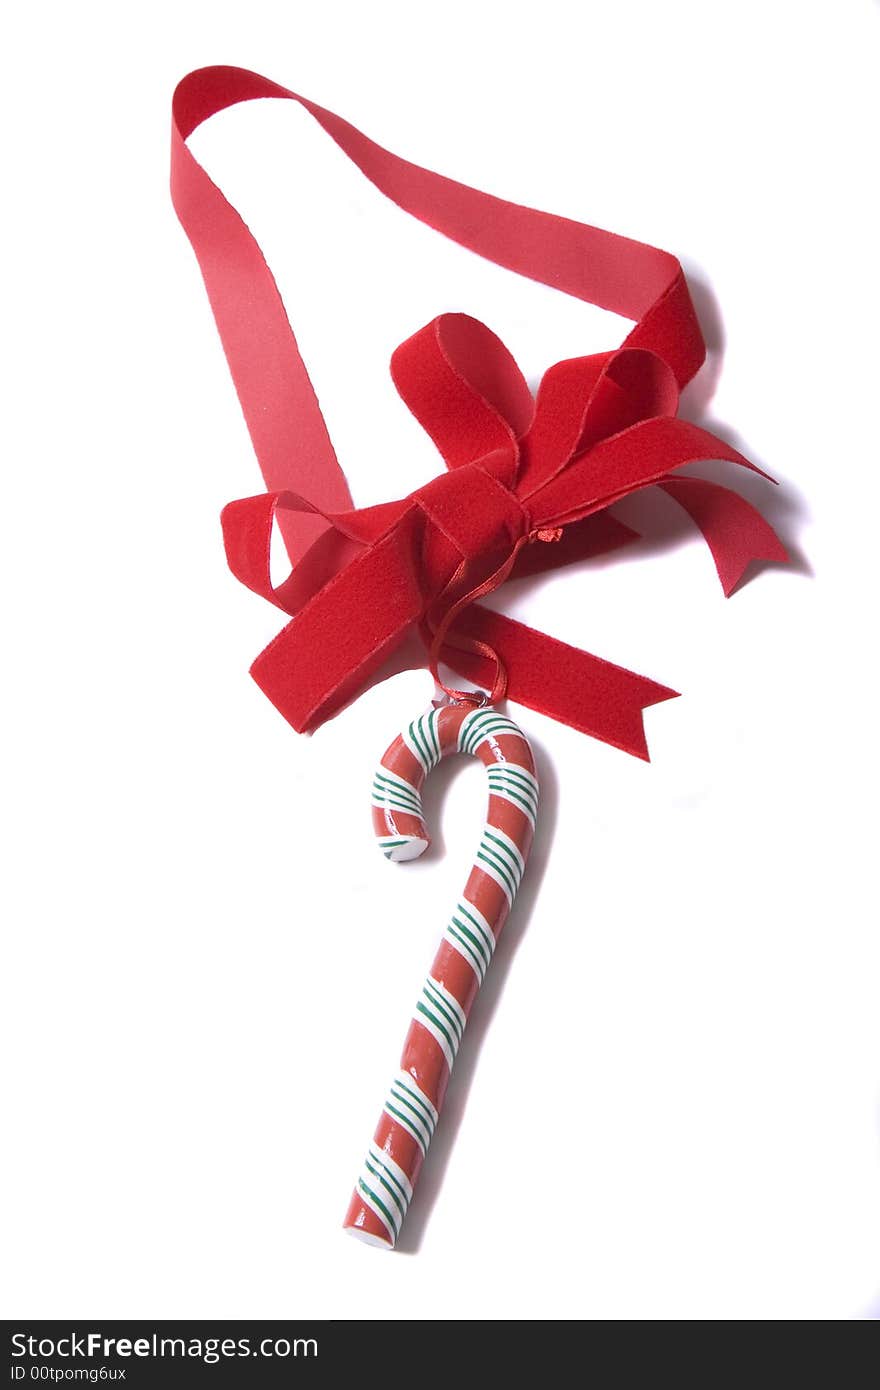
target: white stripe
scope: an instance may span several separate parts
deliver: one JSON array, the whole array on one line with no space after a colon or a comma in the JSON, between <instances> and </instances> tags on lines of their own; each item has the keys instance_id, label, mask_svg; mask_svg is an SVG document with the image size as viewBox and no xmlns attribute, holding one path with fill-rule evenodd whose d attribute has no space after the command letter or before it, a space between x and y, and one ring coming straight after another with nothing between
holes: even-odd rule
<instances>
[{"instance_id":1,"label":"white stripe","mask_svg":"<svg viewBox=\"0 0 880 1390\"><path fill-rule=\"evenodd\" d=\"M411 1073L407 1071L400 1071L394 1081L392 1085L411 1091L428 1112L426 1122L432 1135L439 1118L439 1113L427 1094L421 1088Z\"/></svg>"},{"instance_id":2,"label":"white stripe","mask_svg":"<svg viewBox=\"0 0 880 1390\"><path fill-rule=\"evenodd\" d=\"M388 816L392 817L396 815L407 815L423 824L423 818L421 806L398 798L395 793L385 794L374 793L371 800L371 805Z\"/></svg>"},{"instance_id":3,"label":"white stripe","mask_svg":"<svg viewBox=\"0 0 880 1390\"><path fill-rule=\"evenodd\" d=\"M399 1231L406 1213L408 1202L405 1193L399 1190L391 1177L384 1171L382 1163L373 1157L372 1146L360 1173L360 1179L373 1190L376 1198L387 1207L395 1225ZM369 1165L377 1171L373 1173ZM388 1184L387 1189L384 1183Z\"/></svg>"},{"instance_id":4,"label":"white stripe","mask_svg":"<svg viewBox=\"0 0 880 1390\"><path fill-rule=\"evenodd\" d=\"M393 1080L384 1108L392 1122L403 1126L417 1140L425 1153L429 1144L438 1118L436 1110L428 1098L415 1082L410 1073L402 1072ZM419 1102L425 1106L427 1113L423 1112Z\"/></svg>"},{"instance_id":5,"label":"white stripe","mask_svg":"<svg viewBox=\"0 0 880 1390\"><path fill-rule=\"evenodd\" d=\"M391 862L406 862L418 857L427 847L428 841L423 837L399 834L377 837L377 843L382 851Z\"/></svg>"},{"instance_id":6,"label":"white stripe","mask_svg":"<svg viewBox=\"0 0 880 1390\"><path fill-rule=\"evenodd\" d=\"M456 910L457 915L461 915L467 926L479 937L483 937L490 961L495 948L496 943L494 934L488 921L476 907L466 899L462 899Z\"/></svg>"},{"instance_id":7,"label":"white stripe","mask_svg":"<svg viewBox=\"0 0 880 1390\"><path fill-rule=\"evenodd\" d=\"M399 795L400 800L420 804L420 794L419 789L403 778L388 769L381 764L374 775L374 782L373 795Z\"/></svg>"},{"instance_id":8,"label":"white stripe","mask_svg":"<svg viewBox=\"0 0 880 1390\"><path fill-rule=\"evenodd\" d=\"M405 1172L396 1162L388 1152L379 1148L375 1143L371 1143L369 1152L371 1157L377 1160L386 1167L403 1189L400 1198L405 1208L412 1199L413 1191L410 1181Z\"/></svg>"},{"instance_id":9,"label":"white stripe","mask_svg":"<svg viewBox=\"0 0 880 1390\"><path fill-rule=\"evenodd\" d=\"M411 735L409 726L402 732L402 738L408 748L427 774L440 760L441 754L435 750L440 747L438 724L439 711L433 710L411 722L415 726L416 739Z\"/></svg>"},{"instance_id":10,"label":"white stripe","mask_svg":"<svg viewBox=\"0 0 880 1390\"><path fill-rule=\"evenodd\" d=\"M508 771L515 775L510 778L512 782L516 783L523 779L527 785L523 790L530 790L537 801L539 793L539 784L536 776L520 763L504 759L495 762L487 769L490 777L495 774L502 776Z\"/></svg>"},{"instance_id":11,"label":"white stripe","mask_svg":"<svg viewBox=\"0 0 880 1390\"><path fill-rule=\"evenodd\" d=\"M497 884L504 894L507 899L509 906L512 906L514 896L507 881L500 876L499 872L491 862L481 860L474 866L487 877L493 880Z\"/></svg>"},{"instance_id":12,"label":"white stripe","mask_svg":"<svg viewBox=\"0 0 880 1390\"><path fill-rule=\"evenodd\" d=\"M382 804L393 803L402 807L411 808L415 814L420 815L421 811L420 798L393 786L386 786L374 781L371 793L373 804Z\"/></svg>"},{"instance_id":13,"label":"white stripe","mask_svg":"<svg viewBox=\"0 0 880 1390\"><path fill-rule=\"evenodd\" d=\"M517 845L504 831L490 824L486 828L485 835L491 834L497 841L501 841L503 847L507 849L514 862L514 876L518 887L525 869L525 862ZM500 854L502 853L502 847L490 841L490 846Z\"/></svg>"},{"instance_id":14,"label":"white stripe","mask_svg":"<svg viewBox=\"0 0 880 1390\"><path fill-rule=\"evenodd\" d=\"M445 937L448 944L459 953L474 971L481 985L484 978L493 954L495 945L495 938L487 921L475 906L463 898L457 906L447 927ZM468 932L483 948L486 958L468 937ZM462 931L456 922L461 922L466 930Z\"/></svg>"},{"instance_id":15,"label":"white stripe","mask_svg":"<svg viewBox=\"0 0 880 1390\"><path fill-rule=\"evenodd\" d=\"M369 1178L371 1183L375 1183L373 1175L364 1170L359 1177L356 1189L358 1197L364 1204L372 1210L387 1232L391 1245L394 1246L396 1242L395 1232L384 1213L380 1210L372 1198L369 1192L365 1191L361 1185L361 1177L365 1181ZM393 1206L389 1206L389 1210L394 1210Z\"/></svg>"},{"instance_id":16,"label":"white stripe","mask_svg":"<svg viewBox=\"0 0 880 1390\"><path fill-rule=\"evenodd\" d=\"M452 1052L456 1055L462 1039L462 1035L458 1020L447 1011L444 1001L426 985L423 994L422 1002L436 1021L440 1030L449 1036Z\"/></svg>"},{"instance_id":17,"label":"white stripe","mask_svg":"<svg viewBox=\"0 0 880 1390\"><path fill-rule=\"evenodd\" d=\"M480 744L487 739L491 741L500 736L514 736L524 741L524 737L518 726L504 716L498 715L496 711L491 709L478 709L467 715L460 726L458 743L460 751L475 753Z\"/></svg>"},{"instance_id":18,"label":"white stripe","mask_svg":"<svg viewBox=\"0 0 880 1390\"><path fill-rule=\"evenodd\" d=\"M451 1048L447 1036L440 1031L431 1019L421 1011L417 1011L414 1016L414 1021L433 1037L443 1053L450 1071L454 1065L455 1053ZM450 1028L450 1036L454 1036Z\"/></svg>"},{"instance_id":19,"label":"white stripe","mask_svg":"<svg viewBox=\"0 0 880 1390\"><path fill-rule=\"evenodd\" d=\"M533 831L536 827L536 808L525 787L521 790L511 783L505 783L499 780L494 780L490 778L489 787L491 795L506 801L527 818L531 824Z\"/></svg>"},{"instance_id":20,"label":"white stripe","mask_svg":"<svg viewBox=\"0 0 880 1390\"><path fill-rule=\"evenodd\" d=\"M453 1067L459 1044L459 1040L455 1029L439 1008L423 993L414 1012L414 1021L422 1026L435 1040L443 1053L449 1068Z\"/></svg>"},{"instance_id":21,"label":"white stripe","mask_svg":"<svg viewBox=\"0 0 880 1390\"><path fill-rule=\"evenodd\" d=\"M463 1033L467 1022L467 1018L459 1002L449 990L431 975L428 975L426 983L443 1001L458 1023L459 1027L459 1034Z\"/></svg>"},{"instance_id":22,"label":"white stripe","mask_svg":"<svg viewBox=\"0 0 880 1390\"><path fill-rule=\"evenodd\" d=\"M385 1104L384 1110L390 1120L405 1129L416 1141L422 1150L423 1154L427 1153L430 1137L421 1127L421 1123L411 1111L405 1107L399 1096L392 1093Z\"/></svg>"},{"instance_id":23,"label":"white stripe","mask_svg":"<svg viewBox=\"0 0 880 1390\"><path fill-rule=\"evenodd\" d=\"M398 1187L393 1173L383 1159L382 1152L372 1144L360 1176L363 1182L371 1188L377 1200L385 1205L399 1233L407 1211L411 1194L407 1195L406 1189Z\"/></svg>"},{"instance_id":24,"label":"white stripe","mask_svg":"<svg viewBox=\"0 0 880 1390\"><path fill-rule=\"evenodd\" d=\"M505 847L492 842L484 835L474 867L496 882L502 890L511 906L520 883L522 871L517 862L505 853ZM506 876L502 874L501 869L496 866L496 859L506 870ZM492 827L493 834L501 834Z\"/></svg>"},{"instance_id":25,"label":"white stripe","mask_svg":"<svg viewBox=\"0 0 880 1390\"><path fill-rule=\"evenodd\" d=\"M478 950L468 939L461 934L455 924L451 923L447 926L444 938L448 946L457 952L476 975L478 983L482 984L488 967Z\"/></svg>"}]
</instances>

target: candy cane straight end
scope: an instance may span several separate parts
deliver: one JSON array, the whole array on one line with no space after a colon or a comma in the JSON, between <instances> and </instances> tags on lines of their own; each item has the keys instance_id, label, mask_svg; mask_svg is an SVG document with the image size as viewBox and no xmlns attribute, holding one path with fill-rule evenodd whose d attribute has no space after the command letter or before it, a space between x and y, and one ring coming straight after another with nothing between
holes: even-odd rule
<instances>
[{"instance_id":1,"label":"candy cane straight end","mask_svg":"<svg viewBox=\"0 0 880 1390\"><path fill-rule=\"evenodd\" d=\"M414 860L422 855L428 847L430 842L427 838L391 835L380 840L380 845L386 858L393 862L405 862Z\"/></svg>"},{"instance_id":2,"label":"candy cane straight end","mask_svg":"<svg viewBox=\"0 0 880 1390\"><path fill-rule=\"evenodd\" d=\"M487 769L489 792L487 820L470 875L453 911L414 1012L400 1062L343 1223L345 1230L367 1244L394 1249L435 1127L468 1016L522 878L536 823L538 788L531 748L517 726L492 708L452 705L434 709L413 722L388 748L374 778L372 801L373 827L380 847L387 858L400 862L419 857L431 840L422 816L421 789L427 774L446 754L461 751L477 757Z\"/></svg>"},{"instance_id":3,"label":"candy cane straight end","mask_svg":"<svg viewBox=\"0 0 880 1390\"><path fill-rule=\"evenodd\" d=\"M354 1199L343 1224L344 1231L364 1244L393 1251L395 1244L383 1226L379 1230L380 1224L369 1209ZM375 1224L372 1228L368 1223L371 1217Z\"/></svg>"},{"instance_id":4,"label":"candy cane straight end","mask_svg":"<svg viewBox=\"0 0 880 1390\"><path fill-rule=\"evenodd\" d=\"M366 1244L393 1250L412 1192L412 1187L406 1173L387 1150L381 1149L375 1140L371 1145L356 1184L343 1225L346 1231Z\"/></svg>"}]
</instances>

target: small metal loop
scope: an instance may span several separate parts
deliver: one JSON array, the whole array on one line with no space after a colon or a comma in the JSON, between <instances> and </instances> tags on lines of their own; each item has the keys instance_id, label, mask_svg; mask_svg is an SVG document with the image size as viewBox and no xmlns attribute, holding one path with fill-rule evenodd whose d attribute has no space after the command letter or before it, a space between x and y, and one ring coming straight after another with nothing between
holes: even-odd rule
<instances>
[{"instance_id":1,"label":"small metal loop","mask_svg":"<svg viewBox=\"0 0 880 1390\"><path fill-rule=\"evenodd\" d=\"M436 683L434 697L431 702L432 708L437 709L449 707L473 706L475 708L484 708L492 704L489 696L484 690L465 691L457 690L453 692Z\"/></svg>"},{"instance_id":2,"label":"small metal loop","mask_svg":"<svg viewBox=\"0 0 880 1390\"><path fill-rule=\"evenodd\" d=\"M472 692L457 692L457 698L450 697L450 703L454 706L472 705L476 708L484 708L490 704L490 700L488 694L481 690L476 690Z\"/></svg>"}]
</instances>

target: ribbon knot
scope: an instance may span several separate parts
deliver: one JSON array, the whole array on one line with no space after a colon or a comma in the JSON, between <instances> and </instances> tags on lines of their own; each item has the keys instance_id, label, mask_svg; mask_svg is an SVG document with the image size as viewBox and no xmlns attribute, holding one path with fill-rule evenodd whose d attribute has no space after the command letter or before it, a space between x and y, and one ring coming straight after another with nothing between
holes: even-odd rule
<instances>
[{"instance_id":1,"label":"ribbon knot","mask_svg":"<svg viewBox=\"0 0 880 1390\"><path fill-rule=\"evenodd\" d=\"M516 495L496 476L493 468L505 473L504 459L492 458L461 466L440 476L414 494L437 534L434 546L425 545L425 568L430 572L429 552L437 550L437 541L450 543L461 559L452 574L426 608L420 628L428 651L428 664L437 682L448 694L461 698L466 693L445 684L440 675L439 664L443 647L456 616L472 602L496 589L510 574L521 546L531 537L530 514ZM507 672L499 653L482 641L458 639L457 646L494 664L490 702L503 698L507 688Z\"/></svg>"},{"instance_id":2,"label":"ribbon knot","mask_svg":"<svg viewBox=\"0 0 880 1390\"><path fill-rule=\"evenodd\" d=\"M244 583L291 614L293 619L252 666L252 675L292 725L301 731L314 728L366 684L411 628L421 632L434 674L440 660L497 695L507 686L512 697L631 752L647 757L641 711L676 692L533 631L475 603L506 580L605 552L635 537L608 509L615 501L645 486L659 484L692 515L709 543L726 593L731 591L752 558L784 559L786 553L766 521L741 496L707 480L672 476L684 464L705 458L723 459L753 470L755 466L724 442L673 415L679 395L673 374L654 353L628 348L559 363L546 372L534 401L510 353L484 325L464 315L445 315L404 343L391 360L398 392L440 448L448 469L400 501L332 514L291 493L266 494L228 505L222 516L229 567ZM285 514L298 520L299 561L286 584L272 586L268 561L272 523ZM304 546L302 522L313 528ZM526 545L533 538L555 544Z\"/></svg>"},{"instance_id":3,"label":"ribbon knot","mask_svg":"<svg viewBox=\"0 0 880 1390\"><path fill-rule=\"evenodd\" d=\"M491 460L471 463L439 475L414 493L413 497L441 538L448 543L472 571L509 554L528 536L531 526L529 513L516 494L491 472Z\"/></svg>"}]
</instances>

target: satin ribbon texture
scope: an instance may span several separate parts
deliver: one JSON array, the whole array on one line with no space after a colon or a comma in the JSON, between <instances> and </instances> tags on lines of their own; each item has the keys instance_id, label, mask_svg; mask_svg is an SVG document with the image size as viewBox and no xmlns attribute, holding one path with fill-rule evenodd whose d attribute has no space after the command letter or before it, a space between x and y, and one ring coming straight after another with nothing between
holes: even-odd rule
<instances>
[{"instance_id":1,"label":"satin ribbon texture","mask_svg":"<svg viewBox=\"0 0 880 1390\"><path fill-rule=\"evenodd\" d=\"M194 246L268 491L227 505L222 516L227 560L240 581L290 615L290 621L251 667L255 680L296 730L311 731L365 687L414 627L421 633L431 667L441 659L463 677L638 756L648 757L641 711L676 692L518 623L475 602L507 580L610 550L636 537L608 508L639 488L659 485L691 516L710 547L725 594L731 593L752 560L785 561L781 540L752 504L724 486L678 473L684 465L711 458L751 469L755 466L719 438L676 417L680 392L706 354L681 267L666 252L590 227L502 201L408 163L376 145L337 116L255 74L232 68L208 68L188 75L174 93L171 188L177 212ZM432 438L447 470L403 499L355 510L277 290L253 237L192 155L185 140L200 122L225 107L259 97L291 98L307 109L376 186L405 210L490 260L637 321L620 349L557 363L544 373L535 400L510 353L488 327L464 314L444 314L403 343L392 356L392 378L403 400ZM270 577L270 538L277 520L294 564L290 578L276 587Z\"/></svg>"}]
</instances>

